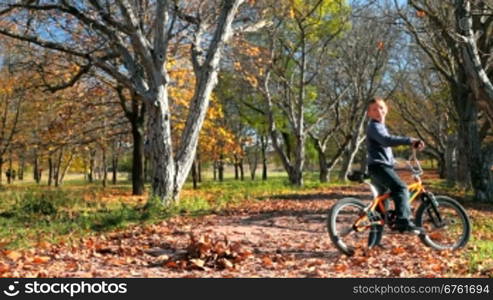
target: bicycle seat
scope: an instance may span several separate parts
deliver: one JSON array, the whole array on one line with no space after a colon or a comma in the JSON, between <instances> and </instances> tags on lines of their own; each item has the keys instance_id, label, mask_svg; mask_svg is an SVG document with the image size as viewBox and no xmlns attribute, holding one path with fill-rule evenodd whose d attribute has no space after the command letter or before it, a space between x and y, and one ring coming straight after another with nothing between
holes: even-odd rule
<instances>
[{"instance_id":1,"label":"bicycle seat","mask_svg":"<svg viewBox=\"0 0 493 300\"><path fill-rule=\"evenodd\" d=\"M365 180L370 178L368 174L360 171L356 171L354 170L350 172L347 177L350 181L363 183L364 181Z\"/></svg>"}]
</instances>

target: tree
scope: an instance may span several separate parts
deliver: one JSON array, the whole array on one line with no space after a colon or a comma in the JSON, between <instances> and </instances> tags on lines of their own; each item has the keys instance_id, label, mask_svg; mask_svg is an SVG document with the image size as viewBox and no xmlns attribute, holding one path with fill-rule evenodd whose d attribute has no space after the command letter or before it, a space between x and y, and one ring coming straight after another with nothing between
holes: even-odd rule
<instances>
[{"instance_id":1,"label":"tree","mask_svg":"<svg viewBox=\"0 0 493 300\"><path fill-rule=\"evenodd\" d=\"M484 111L491 125L493 125L493 79L493 63L490 58L493 47L493 5L484 1L459 0L455 2L455 18L461 43L460 44L461 52L465 71L468 76L467 84L474 94L474 100Z\"/></svg>"},{"instance_id":2,"label":"tree","mask_svg":"<svg viewBox=\"0 0 493 300\"><path fill-rule=\"evenodd\" d=\"M144 136L145 114L145 110L146 106L139 99L135 93L128 93L129 95L124 94L122 86L116 86L114 88L118 96L119 101L124 113L130 124L133 141L132 162L132 195L142 195L144 192L144 185L145 181L144 174Z\"/></svg>"},{"instance_id":3,"label":"tree","mask_svg":"<svg viewBox=\"0 0 493 300\"><path fill-rule=\"evenodd\" d=\"M351 18L352 24L351 30L347 31L347 38L336 45L335 50L337 56L335 68L341 71L336 81L349 89L341 107L342 120L341 133L338 138L342 146L346 148L343 152L339 180L345 180L358 153L364 144L366 137L365 133L367 120L367 101L377 95L385 99L390 98L398 83L400 77L395 77L395 82L388 80L395 63L401 55L399 52L398 41L401 37L399 32L395 31L392 25L392 19L386 16L379 10L373 7L359 6L353 5L355 12ZM364 170L366 163L365 154L359 166Z\"/></svg>"},{"instance_id":4,"label":"tree","mask_svg":"<svg viewBox=\"0 0 493 300\"><path fill-rule=\"evenodd\" d=\"M216 83L217 75L222 49L225 43L232 34L232 24L239 7L243 0L222 0L219 6L217 1L207 1L200 4L196 1L137 1L118 0L94 1L88 0L75 3L63 0L59 0L48 3L29 1L11 1L2 5L0 12L1 34L65 53L79 63L80 69L73 73L73 77L59 86L67 86L71 84L92 68L104 73L137 96L146 106L148 146L148 152L153 166L152 183L153 194L166 203L176 200L188 174L195 156L199 133L203 123L212 90ZM196 78L194 96L188 111L187 121L179 144L172 143L171 116L172 112L169 101L169 88L170 84L167 64L171 45L179 37L182 43L191 44L190 59ZM52 33L56 38L48 38L49 34L39 35L40 28ZM245 22L238 25L244 30Z\"/></svg>"},{"instance_id":5,"label":"tree","mask_svg":"<svg viewBox=\"0 0 493 300\"><path fill-rule=\"evenodd\" d=\"M340 34L346 27L347 6L344 1L286 1L271 3L269 12L274 21L266 35L250 42L254 46L248 48L258 53L251 63L252 67L246 67L239 64L237 68L248 74L246 78L264 96L266 117L269 125L269 134L274 148L278 154L292 184L297 185L303 185L303 172L305 161L305 142L311 127L327 110L317 110L311 125L306 122L307 115L315 112L308 107L313 105L318 96L316 88L311 84L318 74L318 70L314 67L323 59L328 44Z\"/></svg>"},{"instance_id":6,"label":"tree","mask_svg":"<svg viewBox=\"0 0 493 300\"><path fill-rule=\"evenodd\" d=\"M216 93L226 111L225 115L228 125L232 130L249 165L252 179L255 179L258 160L261 160L262 166L262 179L267 181L267 147L269 146L268 137L268 126L266 123L266 109L262 96L257 89L257 77L262 75L254 72L263 70L260 67L264 61L263 57L259 56L258 47L243 40L236 40L233 46L227 56L235 59L233 70L225 70L221 73ZM252 59L256 61L256 66L250 65ZM248 70L245 68L252 68Z\"/></svg>"},{"instance_id":7,"label":"tree","mask_svg":"<svg viewBox=\"0 0 493 300\"><path fill-rule=\"evenodd\" d=\"M414 136L423 140L427 146L424 151L438 162L439 174L441 178L446 178L450 185L454 184L457 177L456 171L457 135L457 115L450 100L451 92L445 79L435 72L430 72L430 63L426 60L425 55L422 51L409 51L410 55L407 58L407 68L401 72L406 72L405 79L399 86L394 95L392 111L396 110L398 115L392 125L396 125L393 129L401 130L403 135Z\"/></svg>"},{"instance_id":8,"label":"tree","mask_svg":"<svg viewBox=\"0 0 493 300\"><path fill-rule=\"evenodd\" d=\"M33 73L23 68L22 64L20 64L20 54L17 56L19 49L15 44L3 42L2 46L8 54L2 57L3 62L0 66L0 183L1 185L3 172L2 168L5 161L5 155L10 152L8 172L12 172L12 152L20 149L19 145L23 145L23 141L18 141L19 138L23 138L20 133L23 122L21 118L25 102L25 95L32 87L31 81L33 77ZM10 184L11 177L9 175L8 180Z\"/></svg>"},{"instance_id":9,"label":"tree","mask_svg":"<svg viewBox=\"0 0 493 300\"><path fill-rule=\"evenodd\" d=\"M485 140L486 136L484 133L489 131L492 123L483 121L488 114L481 113L477 104L479 100L475 99L476 95L470 85L472 77L467 69L468 59L464 57L464 47L471 47L462 45L460 40L461 30L458 23L462 17L461 11L457 10L456 2L446 1L439 3L427 0L411 0L409 9L405 10L395 2L396 11L405 28L411 35L430 60L437 72L447 80L451 92L453 105L458 116L458 150L459 154L457 174L461 176L458 181L466 184L470 182L475 192L475 199L479 201L491 201L493 197L493 177L491 173L491 167L493 160L493 145ZM484 53L489 53L491 48L491 36L487 30L480 40L486 41L477 44ZM486 18L486 29L490 28L491 18ZM416 11L423 12L417 16ZM469 26L471 20L467 19Z\"/></svg>"}]
</instances>

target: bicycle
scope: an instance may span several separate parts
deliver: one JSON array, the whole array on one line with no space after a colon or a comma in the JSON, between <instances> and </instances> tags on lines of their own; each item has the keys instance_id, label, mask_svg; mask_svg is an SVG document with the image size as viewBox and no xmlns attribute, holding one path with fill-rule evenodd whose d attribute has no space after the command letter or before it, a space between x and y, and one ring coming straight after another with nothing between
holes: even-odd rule
<instances>
[{"instance_id":1,"label":"bicycle","mask_svg":"<svg viewBox=\"0 0 493 300\"><path fill-rule=\"evenodd\" d=\"M329 211L327 225L330 238L335 245L340 251L349 256L353 255L358 248L371 248L380 244L386 224L390 229L396 230L395 226L396 216L395 211L388 209L388 200L390 196L390 191L386 191L383 195L379 195L375 186L370 183L368 174L355 171L348 176L349 180L368 184L374 196L372 202L368 205L356 198L345 198L338 201ZM416 225L423 228L425 233L418 236L424 244L436 250L455 250L465 246L471 236L471 222L463 206L455 200L447 196L436 196L426 190L421 178L423 171L419 161L416 157L416 151L414 148L407 164L411 171L414 182L407 187L410 192L409 202L422 201L415 212L415 221ZM363 240L368 236L367 243Z\"/></svg>"}]
</instances>

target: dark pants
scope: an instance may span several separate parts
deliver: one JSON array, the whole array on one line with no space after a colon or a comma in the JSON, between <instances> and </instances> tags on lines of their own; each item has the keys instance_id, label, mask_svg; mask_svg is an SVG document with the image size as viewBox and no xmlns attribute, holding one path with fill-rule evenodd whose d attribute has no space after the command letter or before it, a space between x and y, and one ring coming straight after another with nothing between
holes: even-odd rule
<instances>
[{"instance_id":1,"label":"dark pants","mask_svg":"<svg viewBox=\"0 0 493 300\"><path fill-rule=\"evenodd\" d=\"M383 194L388 189L390 190L392 199L394 200L397 219L397 226L407 224L411 214L410 206L408 202L409 198L409 193L406 184L402 182L392 167L381 165L370 165L368 168L369 173L372 183L378 190L379 194Z\"/></svg>"}]
</instances>

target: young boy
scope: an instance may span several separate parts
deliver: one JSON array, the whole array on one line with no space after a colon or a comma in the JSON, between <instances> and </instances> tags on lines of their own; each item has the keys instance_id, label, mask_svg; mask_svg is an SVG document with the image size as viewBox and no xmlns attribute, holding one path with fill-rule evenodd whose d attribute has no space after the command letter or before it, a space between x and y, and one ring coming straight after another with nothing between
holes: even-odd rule
<instances>
[{"instance_id":1,"label":"young boy","mask_svg":"<svg viewBox=\"0 0 493 300\"><path fill-rule=\"evenodd\" d=\"M389 134L385 124L385 118L388 111L388 107L382 98L374 98L368 102L368 115L370 119L367 129L367 144L368 156L367 160L368 170L372 183L377 189L379 193L383 193L386 189L390 190L392 199L394 200L396 213L397 217L396 224L397 229L401 232L410 232L414 234L423 234L423 229L417 226L410 220L411 214L410 207L408 202L409 194L406 184L401 181L394 169L394 159L391 147L401 145L411 145L421 151L424 147L424 143L418 139L407 137L393 136Z\"/></svg>"}]
</instances>

